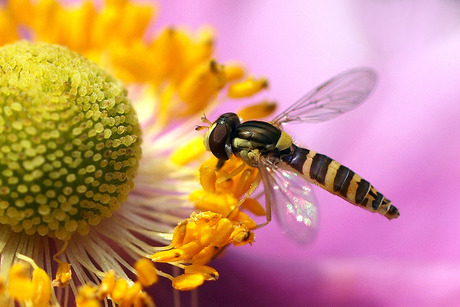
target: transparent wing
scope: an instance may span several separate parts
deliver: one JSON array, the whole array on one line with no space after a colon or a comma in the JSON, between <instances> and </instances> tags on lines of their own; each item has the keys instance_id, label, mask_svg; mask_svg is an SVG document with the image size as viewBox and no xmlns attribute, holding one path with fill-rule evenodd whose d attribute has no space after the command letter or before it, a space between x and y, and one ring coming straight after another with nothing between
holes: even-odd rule
<instances>
[{"instance_id":1,"label":"transparent wing","mask_svg":"<svg viewBox=\"0 0 460 307\"><path fill-rule=\"evenodd\" d=\"M261 157L259 164L259 168L262 178L264 186L267 209L271 208L279 222L284 232L297 242L304 244L311 242L315 238L317 227L317 221L318 212L311 185L295 171L283 163L276 166L266 159Z\"/></svg>"},{"instance_id":2,"label":"transparent wing","mask_svg":"<svg viewBox=\"0 0 460 307\"><path fill-rule=\"evenodd\" d=\"M372 91L375 85L377 77L375 72L371 69L367 68L357 68L351 70L345 71L329 80L308 93L280 114L273 119L273 124L278 125L290 122L307 122L312 123L325 121L334 118L359 106L369 95Z\"/></svg>"}]
</instances>

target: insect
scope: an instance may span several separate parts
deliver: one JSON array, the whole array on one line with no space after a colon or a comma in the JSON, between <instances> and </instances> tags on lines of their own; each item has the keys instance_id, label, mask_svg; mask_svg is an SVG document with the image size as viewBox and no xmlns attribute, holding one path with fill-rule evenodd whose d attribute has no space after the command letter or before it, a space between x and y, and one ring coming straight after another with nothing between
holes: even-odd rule
<instances>
[{"instance_id":1,"label":"insect","mask_svg":"<svg viewBox=\"0 0 460 307\"><path fill-rule=\"evenodd\" d=\"M346 71L332 78L305 95L270 122L250 120L242 123L235 113L224 113L208 128L204 142L207 149L220 160L217 165L218 169L233 155L239 157L246 163L260 170L259 182L263 182L266 201L267 224L271 219L272 207L283 228L292 238L301 243L306 243L313 239L317 225L317 209L310 182L344 199L348 202L371 212L376 212L391 220L399 216L399 211L395 206L367 181L348 168L327 156L299 146L293 143L292 138L282 130L282 125L288 123L314 123L329 120L355 108L363 102L373 90L377 77L373 70L365 68L359 68Z\"/></svg>"}]
</instances>

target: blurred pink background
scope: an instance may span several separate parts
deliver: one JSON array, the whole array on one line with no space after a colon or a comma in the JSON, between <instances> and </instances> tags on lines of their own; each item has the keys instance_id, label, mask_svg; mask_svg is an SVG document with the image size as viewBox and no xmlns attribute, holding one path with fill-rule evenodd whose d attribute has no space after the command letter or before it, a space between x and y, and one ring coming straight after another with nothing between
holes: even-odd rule
<instances>
[{"instance_id":1,"label":"blurred pink background","mask_svg":"<svg viewBox=\"0 0 460 307\"><path fill-rule=\"evenodd\" d=\"M193 30L202 25L211 25L218 31L217 53L220 60L241 60L252 73L269 77L271 90L263 96L280 101L280 111L313 87L342 71L357 66L370 66L378 72L379 79L376 91L363 106L332 121L314 125L292 125L285 128L300 144L329 156L348 166L373 184L399 208L401 217L391 222L376 214L371 214L319 189L315 191L320 207L320 227L316 242L307 246L299 246L281 233L275 222L256 232L256 243L252 246L229 248L225 257L211 263L221 274L219 281L207 283L199 291L199 306L304 306L308 305L369 306L460 306L460 165L458 158L460 151L460 3L453 1L255 1L165 1L160 1L159 17L155 29L167 25L187 25ZM227 111L234 111L240 107L227 103L223 108ZM157 303L162 307L162 302L156 294Z\"/></svg>"}]
</instances>

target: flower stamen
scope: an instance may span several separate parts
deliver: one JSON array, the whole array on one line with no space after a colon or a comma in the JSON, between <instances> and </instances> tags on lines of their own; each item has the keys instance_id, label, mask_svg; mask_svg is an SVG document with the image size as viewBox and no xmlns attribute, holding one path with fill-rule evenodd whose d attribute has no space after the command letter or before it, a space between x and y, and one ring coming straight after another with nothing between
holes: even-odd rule
<instances>
[{"instance_id":1,"label":"flower stamen","mask_svg":"<svg viewBox=\"0 0 460 307\"><path fill-rule=\"evenodd\" d=\"M173 283L173 287L179 290L189 290L199 286L206 280L216 280L218 276L218 272L209 267L203 265L212 259L217 253L222 248L229 244L239 245L248 244L252 244L254 237L250 227L255 227L255 223L250 223L244 224L237 220L233 221L223 217L217 212L209 212L192 213L191 217L178 225L175 229L173 240L174 244L172 249L165 251L160 251L148 257L155 262L163 262L172 264L184 269L185 273L172 279ZM192 263L188 266L184 266L185 263ZM203 275L199 278L197 275Z\"/></svg>"},{"instance_id":2,"label":"flower stamen","mask_svg":"<svg viewBox=\"0 0 460 307\"><path fill-rule=\"evenodd\" d=\"M8 294L14 299L19 302L30 303L36 306L47 306L52 298L52 290L51 281L48 274L42 269L38 267L34 260L21 254L17 254L16 257L26 262L29 266L33 268L32 278L29 277L30 273L29 267L21 262L14 264L9 271L8 282Z\"/></svg>"},{"instance_id":3,"label":"flower stamen","mask_svg":"<svg viewBox=\"0 0 460 307\"><path fill-rule=\"evenodd\" d=\"M185 165L193 161L197 160L205 153L205 149L203 145L202 137L196 137L191 140L182 146L175 150L173 154L170 156L170 160L174 163L178 165Z\"/></svg>"},{"instance_id":4,"label":"flower stamen","mask_svg":"<svg viewBox=\"0 0 460 307\"><path fill-rule=\"evenodd\" d=\"M151 260L150 260L146 258L142 258L136 262L134 266L135 269L138 277L138 281L142 284L142 286L146 287L150 286L158 281L158 277L156 269Z\"/></svg>"},{"instance_id":5,"label":"flower stamen","mask_svg":"<svg viewBox=\"0 0 460 307\"><path fill-rule=\"evenodd\" d=\"M250 76L246 80L230 85L228 92L228 96L232 98L241 98L253 96L262 90L268 87L268 79L264 78L255 79L254 77Z\"/></svg>"},{"instance_id":6,"label":"flower stamen","mask_svg":"<svg viewBox=\"0 0 460 307\"><path fill-rule=\"evenodd\" d=\"M232 82L240 79L243 78L246 72L244 68L241 64L235 63L227 63L225 66L225 74L228 82Z\"/></svg>"},{"instance_id":7,"label":"flower stamen","mask_svg":"<svg viewBox=\"0 0 460 307\"><path fill-rule=\"evenodd\" d=\"M265 100L258 103L247 106L239 110L238 111L237 113L241 118L246 119L255 119L264 118L272 114L275 110L277 106L278 105L274 102L273 102Z\"/></svg>"},{"instance_id":8,"label":"flower stamen","mask_svg":"<svg viewBox=\"0 0 460 307\"><path fill-rule=\"evenodd\" d=\"M64 243L61 249L53 255L53 260L58 263L61 264L63 261L57 258L64 253L68 245L69 241L70 240L63 240Z\"/></svg>"},{"instance_id":9,"label":"flower stamen","mask_svg":"<svg viewBox=\"0 0 460 307\"><path fill-rule=\"evenodd\" d=\"M143 290L143 286L149 286L157 282L157 275L156 270L150 260L142 258L135 263L135 267L138 274L138 280L134 282L121 278L117 278L114 271L110 270L106 273L104 278L99 286L95 286L87 284L80 287L76 300L78 306L100 306L99 302L107 298L109 298L121 306L154 306L153 300ZM148 275L153 273L153 277Z\"/></svg>"},{"instance_id":10,"label":"flower stamen","mask_svg":"<svg viewBox=\"0 0 460 307\"><path fill-rule=\"evenodd\" d=\"M61 261L58 266L58 268L56 272L56 276L52 283L53 286L63 288L69 284L71 280L72 276L71 266L69 263Z\"/></svg>"}]
</instances>

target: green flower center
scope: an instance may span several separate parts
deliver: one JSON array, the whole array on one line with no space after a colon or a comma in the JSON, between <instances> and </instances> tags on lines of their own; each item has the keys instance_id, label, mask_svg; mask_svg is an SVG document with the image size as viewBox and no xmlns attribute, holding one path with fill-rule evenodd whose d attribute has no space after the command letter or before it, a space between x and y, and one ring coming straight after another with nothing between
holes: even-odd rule
<instances>
[{"instance_id":1,"label":"green flower center","mask_svg":"<svg viewBox=\"0 0 460 307\"><path fill-rule=\"evenodd\" d=\"M0 48L0 223L10 225L15 232L24 231L28 234L38 233L65 240L75 231L86 235L90 226L98 224L102 218L110 216L128 196L133 184L141 154L141 132L135 111L121 83L89 60L61 46L21 41Z\"/></svg>"}]
</instances>

